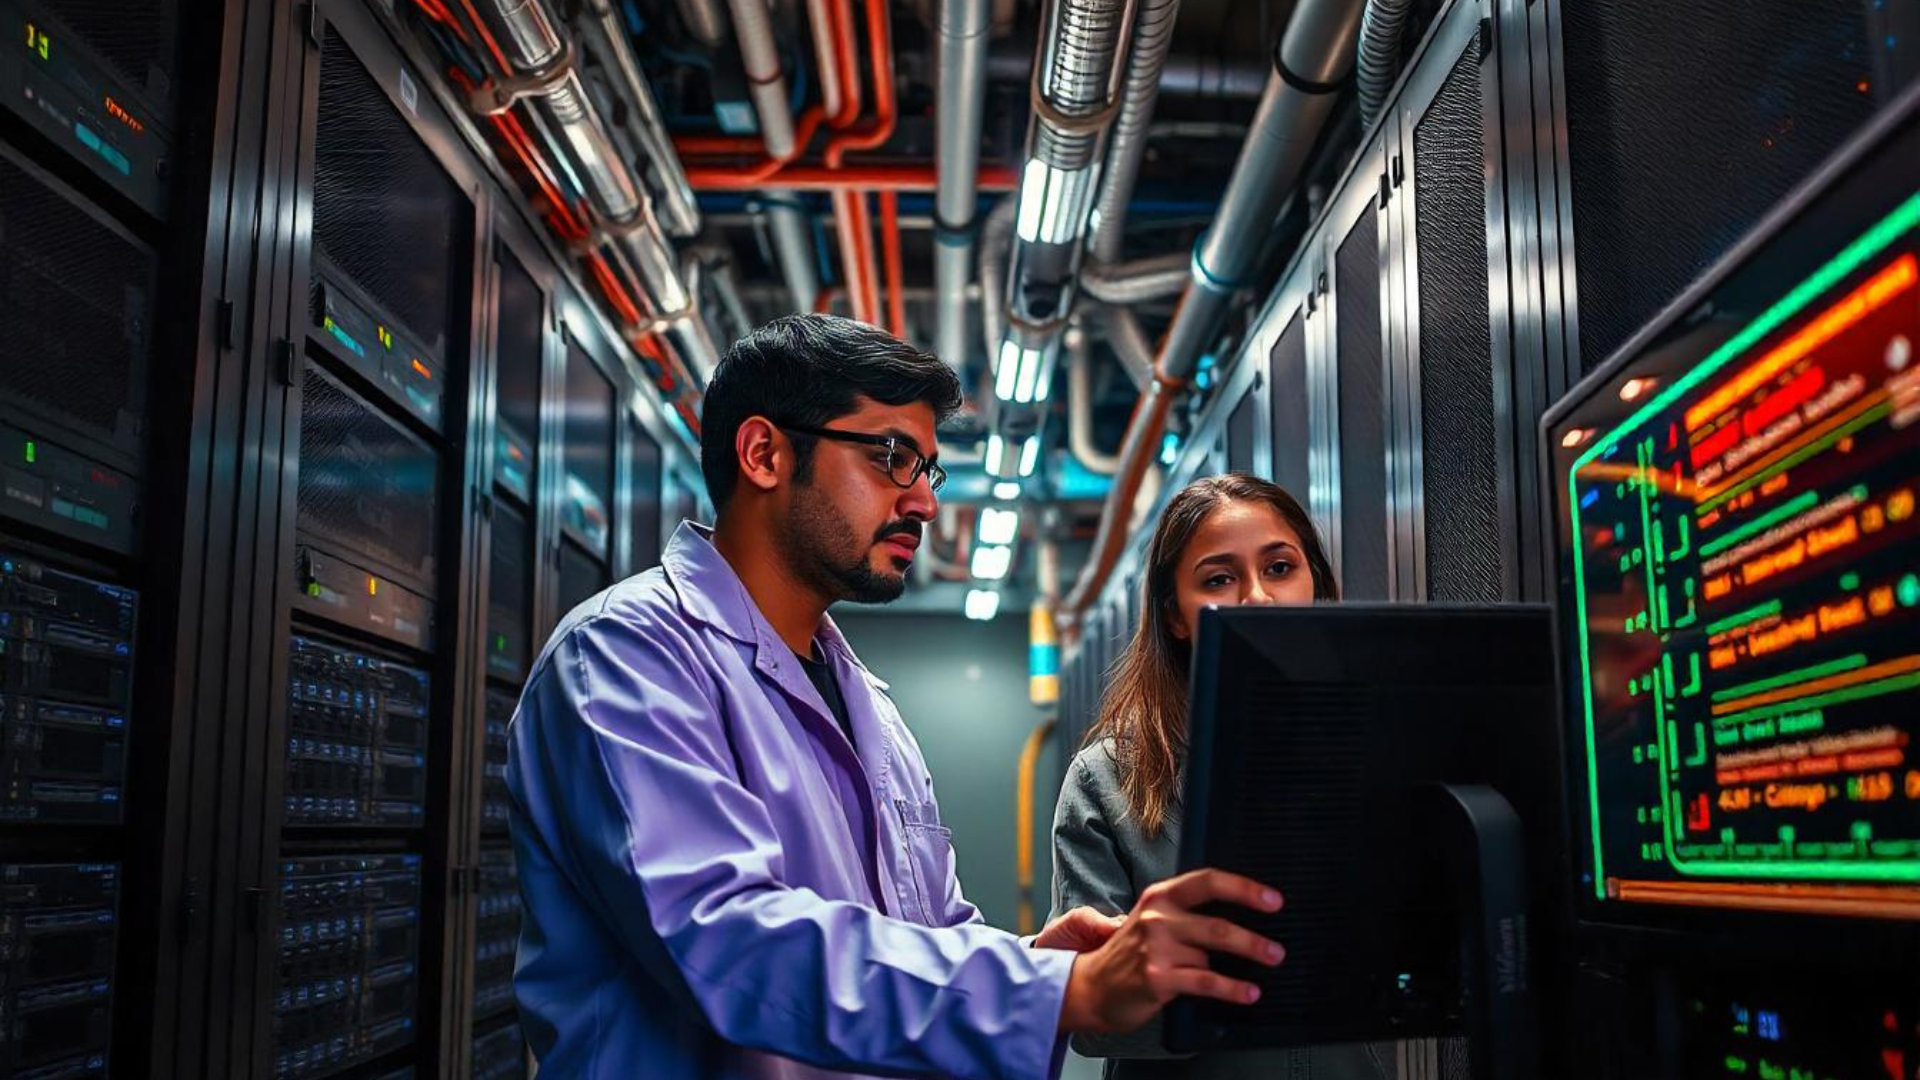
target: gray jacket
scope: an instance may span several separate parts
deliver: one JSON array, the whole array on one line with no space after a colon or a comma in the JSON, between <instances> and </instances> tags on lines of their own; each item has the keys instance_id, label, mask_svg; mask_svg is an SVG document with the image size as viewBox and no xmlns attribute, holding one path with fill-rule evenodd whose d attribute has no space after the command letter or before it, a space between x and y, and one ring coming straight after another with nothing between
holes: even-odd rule
<instances>
[{"instance_id":1,"label":"gray jacket","mask_svg":"<svg viewBox=\"0 0 1920 1080\"><path fill-rule=\"evenodd\" d=\"M1109 915L1128 912L1146 886L1174 875L1178 856L1179 808L1175 805L1158 835L1147 836L1126 808L1112 739L1080 750L1069 767L1058 799L1053 828L1053 883L1051 920L1077 906L1089 906ZM1390 1070L1379 1062L1392 1060L1392 1047L1344 1046L1176 1057L1161 1048L1161 1022L1157 1019L1145 1027L1122 1035L1075 1035L1072 1047L1084 1056L1106 1058L1104 1077L1111 1080L1386 1080Z\"/></svg>"}]
</instances>

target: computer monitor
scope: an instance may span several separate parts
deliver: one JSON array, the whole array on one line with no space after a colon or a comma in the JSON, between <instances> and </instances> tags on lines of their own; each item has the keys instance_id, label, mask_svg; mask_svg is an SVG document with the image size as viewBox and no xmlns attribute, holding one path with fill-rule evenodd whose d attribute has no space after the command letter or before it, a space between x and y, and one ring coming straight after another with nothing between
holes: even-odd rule
<instances>
[{"instance_id":1,"label":"computer monitor","mask_svg":"<svg viewBox=\"0 0 1920 1080\"><path fill-rule=\"evenodd\" d=\"M1920 916L1920 464L1920 95L1908 93L1735 249L1729 257L1545 417L1546 502L1553 519L1564 698L1569 727L1574 862L1582 921L1645 930L1751 931L1772 951L1846 925L1882 924L1912 943Z\"/></svg>"},{"instance_id":2,"label":"computer monitor","mask_svg":"<svg viewBox=\"0 0 1920 1080\"><path fill-rule=\"evenodd\" d=\"M1250 1007L1182 998L1168 1009L1166 1041L1174 1050L1314 1045L1460 1033L1473 1025L1472 1007L1525 996L1565 910L1562 776L1549 615L1546 608L1352 605L1293 608L1243 607L1204 611L1193 652L1189 751L1180 835L1180 868L1217 867L1269 883L1284 892L1285 906L1271 917L1235 909L1222 913L1286 945L1287 959L1273 970L1221 957L1218 969L1260 985L1263 997ZM1522 1004L1502 1015L1509 1061L1528 1062L1533 1031ZM1478 848L1462 829L1470 813L1487 832ZM1476 1076L1516 1075L1513 1068L1476 1067ZM1477 924L1474 905L1491 904Z\"/></svg>"}]
</instances>

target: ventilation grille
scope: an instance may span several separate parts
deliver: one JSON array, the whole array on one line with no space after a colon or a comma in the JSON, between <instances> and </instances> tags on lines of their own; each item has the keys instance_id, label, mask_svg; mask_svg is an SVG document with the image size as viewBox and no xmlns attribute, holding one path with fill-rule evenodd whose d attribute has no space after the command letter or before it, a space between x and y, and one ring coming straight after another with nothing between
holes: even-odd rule
<instances>
[{"instance_id":1,"label":"ventilation grille","mask_svg":"<svg viewBox=\"0 0 1920 1080\"><path fill-rule=\"evenodd\" d=\"M1273 479L1305 506L1308 500L1310 427L1309 394L1306 361L1305 320L1296 312L1281 333L1270 356L1272 453L1273 457Z\"/></svg>"},{"instance_id":2,"label":"ventilation grille","mask_svg":"<svg viewBox=\"0 0 1920 1080\"><path fill-rule=\"evenodd\" d=\"M139 454L144 406L142 395L150 353L150 307L157 280L154 254L105 225L78 202L49 186L9 156L0 155L0 338L7 358L0 360L0 399L33 407L126 454Z\"/></svg>"},{"instance_id":3,"label":"ventilation grille","mask_svg":"<svg viewBox=\"0 0 1920 1080\"><path fill-rule=\"evenodd\" d=\"M453 298L470 293L470 283L462 282L457 251L470 223L470 211L453 182L335 30L329 29L323 50L315 152L313 206L315 246L340 270L398 320L437 358L445 359L454 316Z\"/></svg>"},{"instance_id":4,"label":"ventilation grille","mask_svg":"<svg viewBox=\"0 0 1920 1080\"><path fill-rule=\"evenodd\" d=\"M502 249L497 258L499 288L497 309L498 407L500 421L511 428L523 443L530 446L538 442L539 428L540 373L544 348L544 295L536 282L513 256Z\"/></svg>"},{"instance_id":5,"label":"ventilation grille","mask_svg":"<svg viewBox=\"0 0 1920 1080\"><path fill-rule=\"evenodd\" d=\"M1481 98L1478 63L1471 49L1459 59L1414 133L1420 317L1420 350L1426 573L1429 600L1492 603L1502 597L1502 574L1495 452L1496 428L1489 318Z\"/></svg>"},{"instance_id":6,"label":"ventilation grille","mask_svg":"<svg viewBox=\"0 0 1920 1080\"><path fill-rule=\"evenodd\" d=\"M1339 248L1336 258L1336 295L1340 465L1341 565L1344 596L1349 599L1385 599L1388 579L1387 524L1380 289L1376 214L1367 210Z\"/></svg>"},{"instance_id":7,"label":"ventilation grille","mask_svg":"<svg viewBox=\"0 0 1920 1080\"><path fill-rule=\"evenodd\" d=\"M29 1L28 10L40 9L55 12L54 19L73 33L128 84L139 89L162 114L171 117L172 82L176 61L176 42L179 29L176 0L53 0L36 3Z\"/></svg>"},{"instance_id":8,"label":"ventilation grille","mask_svg":"<svg viewBox=\"0 0 1920 1080\"><path fill-rule=\"evenodd\" d=\"M1650 4L1633 0L1583 0L1561 5L1564 49L1582 365L1590 371L1690 284L1870 116L1887 91L1874 85L1874 59L1866 35L1873 1L1809 3L1798 0L1713 0L1684 4Z\"/></svg>"},{"instance_id":9,"label":"ventilation grille","mask_svg":"<svg viewBox=\"0 0 1920 1080\"><path fill-rule=\"evenodd\" d=\"M304 372L298 497L299 527L312 535L362 555L410 579L430 596L435 584L438 461L434 452L364 401L309 365Z\"/></svg>"},{"instance_id":10,"label":"ventilation grille","mask_svg":"<svg viewBox=\"0 0 1920 1080\"><path fill-rule=\"evenodd\" d=\"M1265 989L1259 1002L1245 1009L1220 1007L1214 1014L1235 1024L1300 1025L1317 1012L1320 1000L1351 1000L1350 957L1363 951L1345 937L1355 880L1346 869L1367 844L1366 790L1369 691L1361 685L1300 683L1250 679L1247 706L1235 710L1241 715L1287 717L1257 737L1239 740L1231 766L1239 775L1216 782L1217 792L1246 791L1244 776L1259 776L1259 788L1272 796L1212 811L1237 817L1236 834L1261 840L1232 854L1240 862L1221 867L1259 880L1285 882L1287 903L1281 912L1235 920L1288 945L1287 963L1276 973L1255 970L1246 962L1221 962L1223 973L1260 982Z\"/></svg>"}]
</instances>

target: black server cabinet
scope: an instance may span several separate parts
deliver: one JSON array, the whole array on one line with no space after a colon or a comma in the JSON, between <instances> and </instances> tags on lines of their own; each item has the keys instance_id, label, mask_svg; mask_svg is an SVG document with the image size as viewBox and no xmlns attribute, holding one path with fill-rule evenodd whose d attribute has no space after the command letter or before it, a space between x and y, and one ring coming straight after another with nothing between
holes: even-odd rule
<instances>
[{"instance_id":1,"label":"black server cabinet","mask_svg":"<svg viewBox=\"0 0 1920 1080\"><path fill-rule=\"evenodd\" d=\"M563 614L610 583L613 496L615 476L616 388L593 355L570 330L566 338L564 375L561 490L559 494L561 542L557 552L557 614Z\"/></svg>"},{"instance_id":2,"label":"black server cabinet","mask_svg":"<svg viewBox=\"0 0 1920 1080\"><path fill-rule=\"evenodd\" d=\"M1517 598L1519 531L1515 468L1534 420L1516 407L1505 253L1488 239L1504 235L1502 186L1487 180L1499 159L1501 140L1490 5L1462 1L1433 29L1402 88L1391 119L1390 206L1401 324L1391 365L1397 386L1394 514L1401 599L1485 603Z\"/></svg>"},{"instance_id":3,"label":"black server cabinet","mask_svg":"<svg viewBox=\"0 0 1920 1080\"><path fill-rule=\"evenodd\" d=\"M141 1068L140 1054L115 1050L114 1023L143 1024L154 992L127 979L129 965L148 982L180 944L157 940L155 911L137 910L135 934L120 932L128 865L139 865L139 892L159 892L154 857L179 822L163 811L173 713L164 684L174 645L146 648L140 620L159 621L150 597L176 593L182 564L170 520L155 543L148 517L155 485L172 508L184 485L174 474L155 482L156 463L177 459L189 422L173 414L155 438L155 376L162 340L185 343L187 332L157 330L163 302L201 302L192 283L200 269L195 237L169 234L178 92L202 88L176 66L182 19L173 0L0 0L8 47L0 52L0 377L0 1076L124 1074ZM169 386L158 407L178 409L198 357L169 355ZM181 175L190 185L204 185L210 163L199 153Z\"/></svg>"},{"instance_id":4,"label":"black server cabinet","mask_svg":"<svg viewBox=\"0 0 1920 1080\"><path fill-rule=\"evenodd\" d=\"M478 544L486 425L475 420L487 370L476 360L490 229L485 185L457 130L366 5L338 0L315 5L305 28L297 148L301 198L288 278L289 481L281 498L281 595L273 670L278 687L267 722L274 748L261 852L270 856L272 904L254 956L252 1000L261 1002L244 1059L253 1078L323 1077L390 1067L436 1073L456 1026L458 911L452 888L467 780L460 774L475 673L484 663L475 577L486 570Z\"/></svg>"},{"instance_id":5,"label":"black server cabinet","mask_svg":"<svg viewBox=\"0 0 1920 1080\"><path fill-rule=\"evenodd\" d=\"M1332 560L1340 579L1343 598L1381 601L1392 595L1394 554L1388 503L1391 484L1389 462L1391 385L1388 372L1390 305L1383 253L1388 237L1385 184L1375 182L1386 173L1385 134L1377 133L1359 157L1327 214L1323 239L1329 320L1322 328L1328 411L1322 452L1332 466L1324 494L1325 510L1316 514L1329 528Z\"/></svg>"},{"instance_id":6,"label":"black server cabinet","mask_svg":"<svg viewBox=\"0 0 1920 1080\"><path fill-rule=\"evenodd\" d=\"M659 564L663 543L663 454L660 444L638 416L628 411L626 415L626 476L622 486L627 504L623 537L625 556L621 563L623 577L636 574Z\"/></svg>"},{"instance_id":7,"label":"black server cabinet","mask_svg":"<svg viewBox=\"0 0 1920 1080\"><path fill-rule=\"evenodd\" d=\"M511 222L501 221L494 259L493 303L490 316L494 381L491 495L484 682L472 715L468 804L472 826L463 842L462 879L471 884L463 905L462 1014L456 1036L467 1076L494 1074L517 1062L524 1068L524 1050L507 1049L497 1030L514 1027L511 977L517 948L518 900L506 791L507 729L533 657L540 651L548 624L538 598L549 588L537 554L551 544L546 533L555 454L548 454L554 420L541 404L552 396L542 390L554 382L553 287L537 260L526 255L534 246Z\"/></svg>"}]
</instances>

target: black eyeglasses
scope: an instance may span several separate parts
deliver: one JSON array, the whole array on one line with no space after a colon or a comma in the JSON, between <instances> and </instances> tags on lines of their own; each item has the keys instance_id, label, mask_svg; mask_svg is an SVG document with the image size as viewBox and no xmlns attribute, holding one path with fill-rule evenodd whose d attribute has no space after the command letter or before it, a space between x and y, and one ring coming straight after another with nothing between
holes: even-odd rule
<instances>
[{"instance_id":1,"label":"black eyeglasses","mask_svg":"<svg viewBox=\"0 0 1920 1080\"><path fill-rule=\"evenodd\" d=\"M947 479L946 471L937 463L901 439L894 436L851 432L781 423L776 423L782 430L841 442L882 448L887 451L885 469L892 482L902 489L911 488L923 474L927 476L931 491L939 492Z\"/></svg>"}]
</instances>

